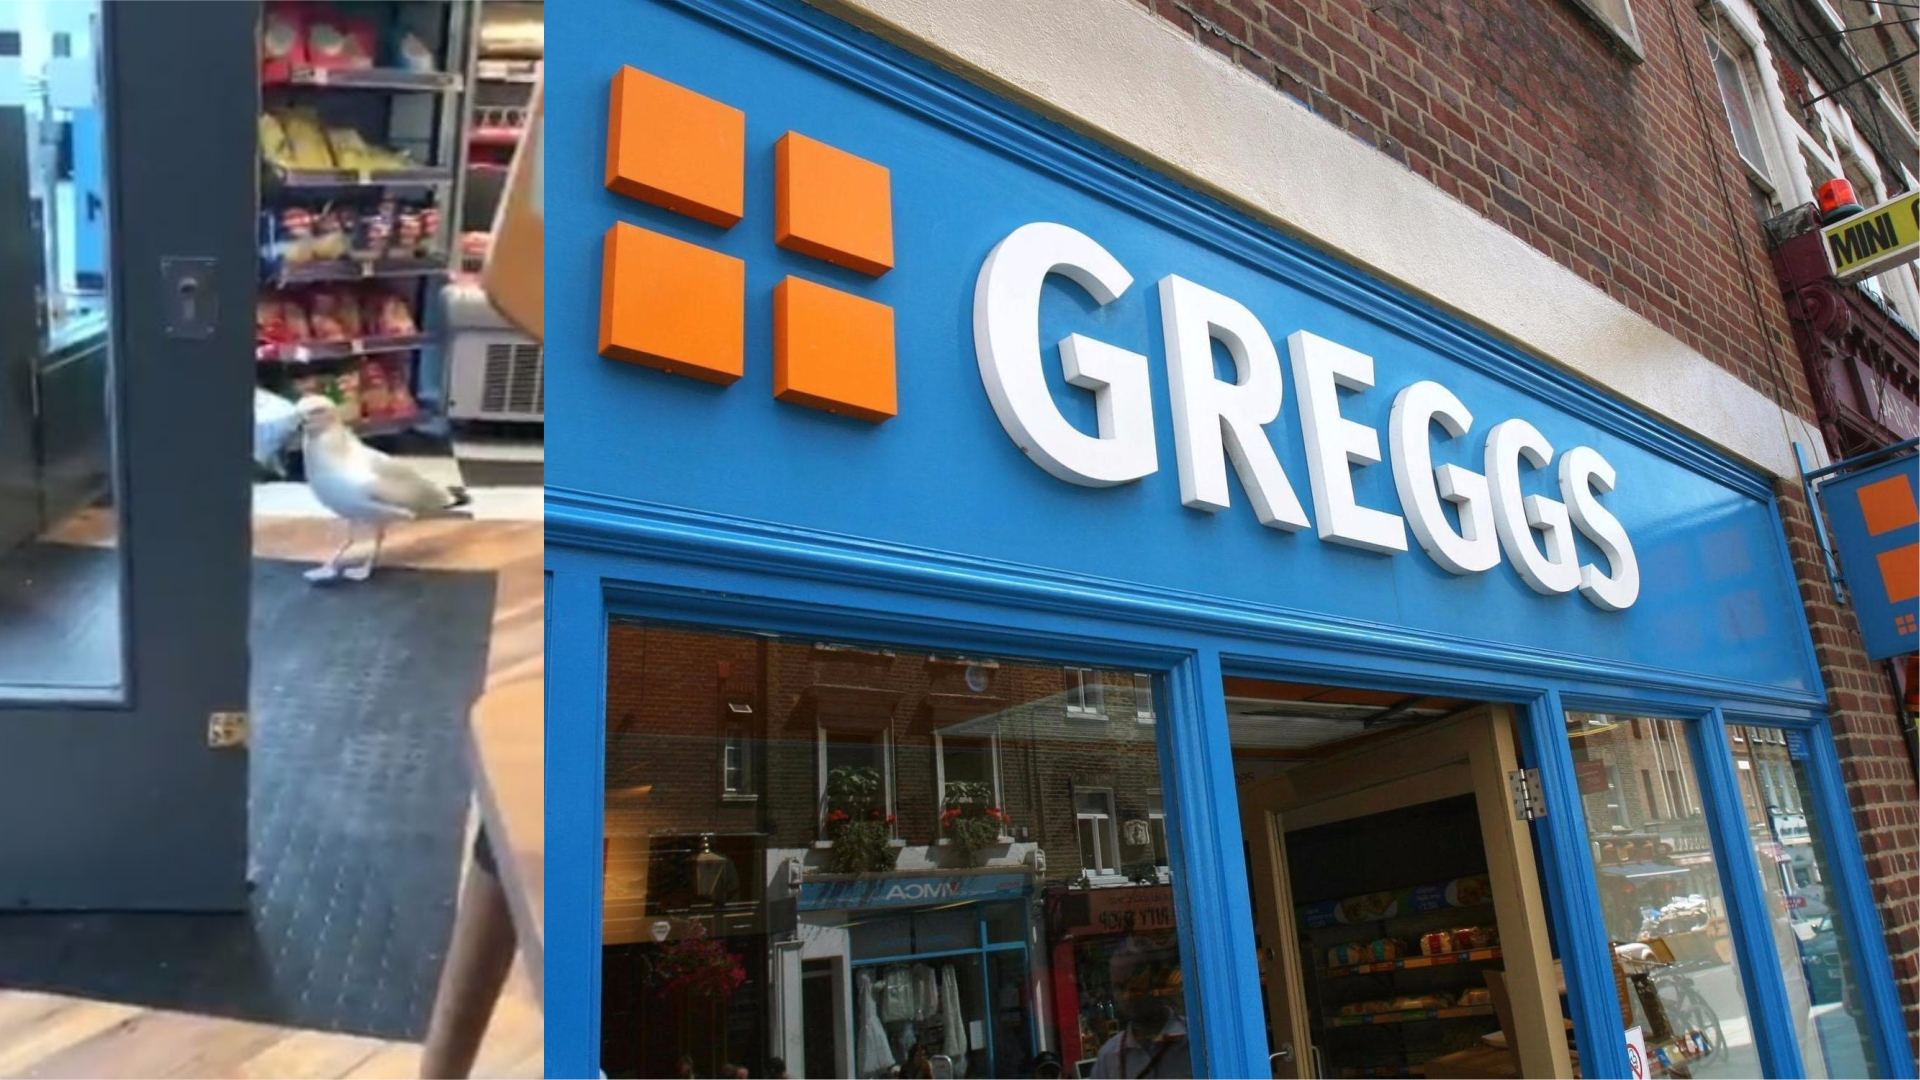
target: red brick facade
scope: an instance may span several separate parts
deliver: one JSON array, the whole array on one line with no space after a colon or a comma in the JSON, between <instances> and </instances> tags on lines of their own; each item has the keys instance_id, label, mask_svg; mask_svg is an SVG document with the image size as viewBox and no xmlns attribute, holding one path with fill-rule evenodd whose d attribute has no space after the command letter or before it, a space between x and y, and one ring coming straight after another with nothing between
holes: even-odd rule
<instances>
[{"instance_id":1,"label":"red brick facade","mask_svg":"<svg viewBox=\"0 0 1920 1080\"><path fill-rule=\"evenodd\" d=\"M1680 0L1651 0L1636 7L1646 63L1631 63L1567 0L1387 0L1301 0L1149 0L1152 9L1362 141L1379 149L1798 414L1813 415L1804 386L1792 377L1792 348L1760 227L1705 53L1699 19Z\"/></svg>"},{"instance_id":2,"label":"red brick facade","mask_svg":"<svg viewBox=\"0 0 1920 1080\"><path fill-rule=\"evenodd\" d=\"M1815 420L1812 396L1796 354L1761 220L1781 210L1750 186L1736 151L1694 6L1675 0L1640 0L1633 8L1646 62L1634 64L1571 0L1140 0L1155 13L1530 244L1800 417ZM1781 484L1778 493L1829 699L1838 748L1914 1044L1920 1046L1920 833L1915 820L1920 793L1901 734L1889 676L1866 660L1850 611L1835 605L1798 485Z\"/></svg>"}]
</instances>

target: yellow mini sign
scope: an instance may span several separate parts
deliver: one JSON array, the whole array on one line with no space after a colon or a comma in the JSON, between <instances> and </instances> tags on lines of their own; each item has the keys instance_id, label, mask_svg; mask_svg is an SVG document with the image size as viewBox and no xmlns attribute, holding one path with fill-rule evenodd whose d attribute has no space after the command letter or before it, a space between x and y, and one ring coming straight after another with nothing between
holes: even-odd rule
<instances>
[{"instance_id":1,"label":"yellow mini sign","mask_svg":"<svg viewBox=\"0 0 1920 1080\"><path fill-rule=\"evenodd\" d=\"M1920 192L1910 192L1900 198L1821 229L1830 264L1836 277L1848 278L1874 274L1914 260L1920 253Z\"/></svg>"}]
</instances>

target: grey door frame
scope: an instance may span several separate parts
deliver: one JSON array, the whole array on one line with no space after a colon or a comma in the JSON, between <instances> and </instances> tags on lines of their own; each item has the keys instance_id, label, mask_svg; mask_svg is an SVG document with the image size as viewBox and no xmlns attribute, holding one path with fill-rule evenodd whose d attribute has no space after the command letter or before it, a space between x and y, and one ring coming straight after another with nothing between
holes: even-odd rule
<instances>
[{"instance_id":1,"label":"grey door frame","mask_svg":"<svg viewBox=\"0 0 1920 1080\"><path fill-rule=\"evenodd\" d=\"M103 4L102 63L108 186L110 403L122 584L123 685L115 692L42 690L26 701L18 688L0 687L0 909L239 910L246 906L248 754L245 745L217 750L208 743L212 715L247 710L254 300L257 277L258 3L148 2ZM215 304L216 321L204 334L172 332L177 291L162 276L167 259L213 260L196 291L196 304Z\"/></svg>"}]
</instances>

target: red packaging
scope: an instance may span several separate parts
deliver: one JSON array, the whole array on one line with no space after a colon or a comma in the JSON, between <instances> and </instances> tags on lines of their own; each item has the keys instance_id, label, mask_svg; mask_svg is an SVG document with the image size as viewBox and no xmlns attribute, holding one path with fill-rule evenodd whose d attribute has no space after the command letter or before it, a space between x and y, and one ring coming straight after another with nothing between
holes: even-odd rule
<instances>
[{"instance_id":1,"label":"red packaging","mask_svg":"<svg viewBox=\"0 0 1920 1080\"><path fill-rule=\"evenodd\" d=\"M296 4L269 4L263 18L261 32L261 76L264 83L282 83L290 81L294 67L306 66L307 60L305 14Z\"/></svg>"}]
</instances>

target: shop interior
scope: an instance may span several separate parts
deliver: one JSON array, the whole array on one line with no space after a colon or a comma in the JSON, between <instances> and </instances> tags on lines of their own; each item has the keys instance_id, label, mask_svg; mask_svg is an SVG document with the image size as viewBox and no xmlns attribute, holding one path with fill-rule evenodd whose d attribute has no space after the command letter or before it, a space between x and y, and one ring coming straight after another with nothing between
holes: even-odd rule
<instances>
[{"instance_id":1,"label":"shop interior","mask_svg":"<svg viewBox=\"0 0 1920 1080\"><path fill-rule=\"evenodd\" d=\"M535 0L404 0L311 4L270 0L261 7L259 285L256 302L256 421L256 460L234 462L237 478L252 472L256 518L331 519L307 486L290 402L307 393L328 397L361 438L443 486L467 488L478 519L538 520L544 469L542 347L497 316L479 289L478 272L541 58L541 5ZM114 367L107 311L110 236L137 223L110 223L97 1L8 4L20 28L20 57L0 78L19 82L0 102L0 278L9 282L0 328L0 686L111 691L121 686L122 564L112 556L121 506L111 399Z\"/></svg>"},{"instance_id":2,"label":"shop interior","mask_svg":"<svg viewBox=\"0 0 1920 1080\"><path fill-rule=\"evenodd\" d=\"M1179 953L1165 800L1161 789L1155 677L1142 673L718 632L616 618L609 626L605 893L603 902L602 1063L610 1076L768 1074L778 1063L797 1076L1134 1076L1157 1051L1152 1076L1187 1075L1184 986L1192 959ZM1511 707L1450 697L1230 676L1224 685L1274 1077L1579 1075L1580 1056L1530 826L1514 816L1509 775L1521 768L1520 738ZM1568 722L1616 963L1618 1001L1656 1077L1735 1077L1760 1071L1718 876L1680 723L1571 713ZM1787 891L1776 922L1807 1024L1802 1042L1824 1048L1810 1075L1846 1075L1862 1061L1864 1028L1844 1003L1840 934L1819 898L1825 855L1811 847L1785 744L1763 729L1748 729L1733 750L1749 777L1756 852Z\"/></svg>"},{"instance_id":3,"label":"shop interior","mask_svg":"<svg viewBox=\"0 0 1920 1080\"><path fill-rule=\"evenodd\" d=\"M207 736L209 749L245 748L248 910L230 917L122 912L10 912L0 919L0 1010L27 1017L33 994L127 1020L127 1037L234 1049L267 1031L315 1033L311 1060L277 1059L259 1075L307 1075L301 1069L410 1068L428 1027L471 837L468 718L476 697L538 642L543 460L542 346L495 314L478 284L493 221L541 74L544 7L537 0L265 0L257 9L258 95L258 193L255 309L219 313L254 322L254 404L255 454L202 481L252 489L247 710ZM125 461L166 447L129 445L114 372L141 362L140 342L109 332L114 243L141 223L109 219L115 205L101 70L111 63L98 0L0 2L0 42L17 37L18 56L0 56L0 324L0 706L73 701L140 708L129 673L133 514L163 516L168 508L125 488ZM277 419L302 395L325 396L361 440L471 501L457 512L392 525L376 573L357 585L313 586L302 575L338 549L347 529L309 490L298 427L259 423L261 400L278 402ZM541 1021L534 994L518 980L478 1066L483 1073L541 1075ZM131 1066L101 1049L76 1070L140 1075L162 1057ZM123 1008L167 1013L157 1030Z\"/></svg>"}]
</instances>

